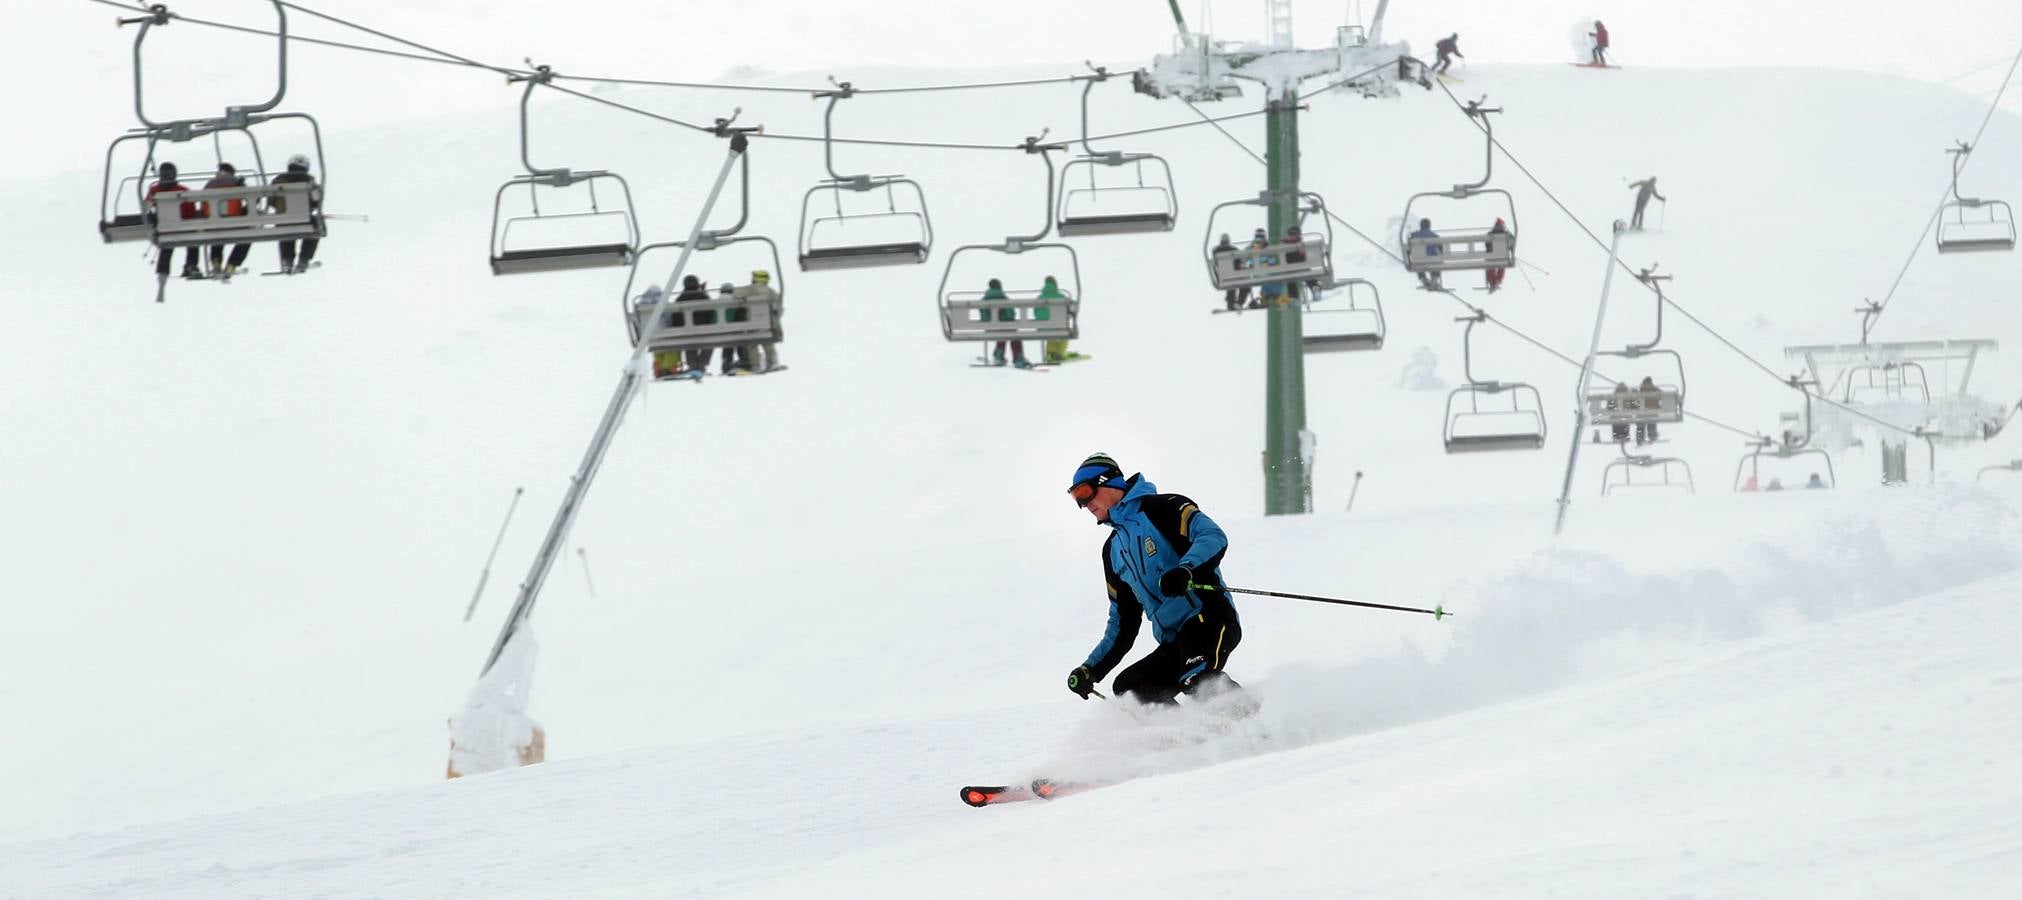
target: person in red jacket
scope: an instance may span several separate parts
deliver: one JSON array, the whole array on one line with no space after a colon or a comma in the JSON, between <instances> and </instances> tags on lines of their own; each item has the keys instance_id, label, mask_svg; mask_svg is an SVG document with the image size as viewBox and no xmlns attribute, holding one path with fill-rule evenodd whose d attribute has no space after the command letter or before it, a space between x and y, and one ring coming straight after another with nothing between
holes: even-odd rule
<instances>
[{"instance_id":1,"label":"person in red jacket","mask_svg":"<svg viewBox=\"0 0 2022 900\"><path fill-rule=\"evenodd\" d=\"M1609 47L1609 34L1604 24L1599 20L1595 20L1594 24L1595 30L1588 35L1594 40L1591 65L1604 68L1607 64L1605 57L1606 52Z\"/></svg>"},{"instance_id":2,"label":"person in red jacket","mask_svg":"<svg viewBox=\"0 0 2022 900\"><path fill-rule=\"evenodd\" d=\"M209 257L211 270L228 278L242 266L251 248L250 242L239 242L232 247L229 258L225 257L225 245L215 244L209 247ZM246 183L243 177L237 176L235 167L231 163L221 161L213 178L204 185L205 190L214 189L244 187ZM248 202L244 199L229 199L219 203L219 214L223 217L242 217L248 215Z\"/></svg>"},{"instance_id":3,"label":"person in red jacket","mask_svg":"<svg viewBox=\"0 0 2022 900\"><path fill-rule=\"evenodd\" d=\"M178 170L172 162L163 162L158 167L158 181L148 189L145 196L151 199L159 193L186 192L188 188L177 180ZM189 245L186 249L185 261L182 271L184 277L202 277L198 266L198 247ZM205 217L208 213L207 204L185 201L179 205L180 216L185 219ZM157 275L164 279L168 276L174 249L159 250L156 265ZM146 205L149 221L153 222L152 203Z\"/></svg>"}]
</instances>

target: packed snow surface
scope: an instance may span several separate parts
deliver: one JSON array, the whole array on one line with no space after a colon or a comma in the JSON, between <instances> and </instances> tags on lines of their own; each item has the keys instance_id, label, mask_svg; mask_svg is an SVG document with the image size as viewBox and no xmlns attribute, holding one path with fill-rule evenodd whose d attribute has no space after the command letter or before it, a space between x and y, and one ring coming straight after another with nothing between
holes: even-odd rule
<instances>
[{"instance_id":1,"label":"packed snow surface","mask_svg":"<svg viewBox=\"0 0 2022 900\"><path fill-rule=\"evenodd\" d=\"M1598 496L1608 445L1584 447L1566 536L1549 536L1571 429L1575 368L1492 325L1475 329L1474 375L1536 384L1554 429L1542 452L1447 457L1438 444L1447 389L1463 380L1457 301L1416 291L1400 267L1338 224L1336 268L1377 282L1391 331L1384 351L1307 359L1308 422L1318 439L1314 516L1261 517L1263 316L1214 316L1200 254L1211 204L1255 195L1263 168L1221 134L1199 127L1097 145L1170 159L1183 209L1172 234L1079 239L1084 361L1040 374L968 368L976 348L940 340L934 291L953 248L1038 229L1044 169L1024 154L837 147L840 171L906 172L926 187L937 245L922 267L804 274L791 262L801 194L824 174L819 144L755 142L750 230L781 242L784 264L734 248L698 256L693 270L714 284L765 266L785 279L785 374L649 387L633 407L541 600L527 714L546 730L548 764L443 783L449 729L625 358L622 269L494 279L480 254L493 190L519 168L512 90L381 118L348 94L338 55L301 52L288 106L323 110L331 211L372 217L335 223L312 276L172 285L159 307L141 246L99 243L87 220L104 133L67 134L69 163L0 180L8 274L0 540L12 565L0 651L0 771L12 773L0 825L0 895L1277 896L2015 895L2022 885L2022 667L2011 641L2022 621L2021 475L1973 480L1979 467L2019 456L2014 437L1912 453L1913 485L1881 490L1877 452L1838 454L1839 490L1731 494L1743 436L1700 421L1665 428L1663 452L1691 462L1698 492ZM1624 261L1673 273L1672 297L1781 377L1784 345L1855 340L1854 305L1887 289L1945 181L1943 147L1979 126L1985 97L1872 71L1495 65L1480 51L1454 93L1505 107L1495 133L1552 197L1498 156L1494 182L1515 194L1526 263L1493 298L1452 274L1463 298L1562 354L1585 349L1605 257L1553 200L1597 233L1630 210L1626 182L1657 173L1670 202L1624 242ZM1231 584L1455 610L1452 620L1248 597L1231 670L1262 702L1248 720L1075 701L1060 683L1103 627L1097 529L1061 493L1075 462L1094 449L1197 501L1231 533ZM1408 196L1479 177L1483 142L1443 93L1410 89L1397 100L1319 95L1301 121L1303 182L1360 232L1391 246ZM620 171L630 180L647 240L679 239L723 158L723 143L546 94L535 99L535 161ZM1078 84L992 93L854 97L837 111L838 134L1001 143L1078 131ZM1937 257L1923 249L1876 337L2022 339L2022 268L2010 253ZM1774 432L1796 395L1684 316L1668 313L1663 342L1685 356L1694 411L1746 432ZM776 133L819 133L821 105L803 97L604 88L597 95L701 122L732 110ZM2022 197L2022 119L1997 113L1967 178L1980 194ZM956 787L1045 776L1118 783L1058 801L969 810ZM1187 121L1185 107L1131 95L1122 78L1095 89L1094 129L1120 131ZM965 256L950 285L1034 284L1060 262ZM848 71L862 86L1055 75L1054 68ZM1648 338L1653 303L1618 278L1602 346ZM515 486L527 488L473 623L459 620ZM2022 373L1998 354L1974 373L1979 393L2012 404ZM124 80L81 77L78 108L124 111ZM1260 119L1224 125L1261 152ZM1241 237L1259 223L1229 215L1213 226ZM467 727L525 727L516 709ZM414 70L374 60L360 77ZM1254 94L1205 112L1254 110Z\"/></svg>"}]
</instances>

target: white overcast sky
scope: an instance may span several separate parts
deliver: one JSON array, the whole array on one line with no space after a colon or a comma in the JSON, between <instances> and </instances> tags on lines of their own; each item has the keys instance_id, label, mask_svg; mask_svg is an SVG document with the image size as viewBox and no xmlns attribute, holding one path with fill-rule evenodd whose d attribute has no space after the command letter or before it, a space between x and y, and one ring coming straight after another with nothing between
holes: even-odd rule
<instances>
[{"instance_id":1,"label":"white overcast sky","mask_svg":"<svg viewBox=\"0 0 2022 900\"><path fill-rule=\"evenodd\" d=\"M779 73L848 74L864 67L970 68L1020 65L1078 67L1083 58L1130 69L1169 46L1174 31L1165 0L1093 0L812 2L808 0L577 0L568 3L519 0L320 0L307 6L465 55L510 65L530 56L568 72L711 81L742 65ZM1471 63L1548 63L1566 59L1573 24L1596 16L1610 23L1619 59L1630 66L1818 66L1902 74L1989 96L2022 41L2022 4L2012 0L1928 0L1919 4L1758 0L1679 2L1564 0L1393 0L1385 31L1425 49L1435 37L1458 30ZM12 140L0 143L5 172L95 168L106 142L134 122L130 87L132 30L113 27L119 11L91 0L32 0L9 11L14 81L3 100ZM296 51L290 107L348 120L403 119L511 100L495 76L304 47ZM254 40L179 24L150 37L152 97L205 115L271 91L271 49ZM1298 3L1294 18L1302 45L1321 45L1355 12L1374 13L1375 0ZM273 8L261 0L169 0L170 9L192 16L268 26ZM1210 5L1217 38L1252 38L1262 35L1264 0L1223 0ZM299 34L371 40L297 13L290 21ZM1181 7L1196 27L1205 20L1201 0L1182 0ZM2022 109L2014 90L2004 106Z\"/></svg>"}]
</instances>

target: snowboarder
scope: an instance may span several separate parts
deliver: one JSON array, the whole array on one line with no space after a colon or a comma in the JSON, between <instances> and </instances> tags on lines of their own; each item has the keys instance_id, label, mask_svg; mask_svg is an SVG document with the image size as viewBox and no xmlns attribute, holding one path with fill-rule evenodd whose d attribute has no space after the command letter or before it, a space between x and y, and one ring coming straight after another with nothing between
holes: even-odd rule
<instances>
[{"instance_id":1,"label":"snowboarder","mask_svg":"<svg viewBox=\"0 0 2022 900\"><path fill-rule=\"evenodd\" d=\"M1499 290L1506 275L1506 268L1489 268L1484 271L1488 290L1491 294ZM1490 230L1490 234L1509 234L1504 218L1498 217Z\"/></svg>"},{"instance_id":2,"label":"snowboarder","mask_svg":"<svg viewBox=\"0 0 2022 900\"><path fill-rule=\"evenodd\" d=\"M300 254L298 259L296 241L292 239L278 241L278 251L283 272L302 273L309 269L319 243L318 238L303 238L300 245ZM297 153L291 156L287 162L285 172L272 178L273 184L306 183L311 185L310 200L312 210L320 208L320 197L314 186L314 176L309 172L310 162L306 155ZM270 202L275 213L286 213L286 197L276 196Z\"/></svg>"},{"instance_id":3,"label":"snowboarder","mask_svg":"<svg viewBox=\"0 0 2022 900\"><path fill-rule=\"evenodd\" d=\"M1226 309L1230 311L1237 311L1242 309L1249 299L1250 290L1248 286L1227 288L1224 292L1224 301ZM1237 249L1228 234L1224 233L1220 237L1219 243L1211 251L1218 257L1225 253L1233 256ZM1233 259L1231 268L1238 270L1248 268L1244 260Z\"/></svg>"},{"instance_id":4,"label":"snowboarder","mask_svg":"<svg viewBox=\"0 0 2022 900\"><path fill-rule=\"evenodd\" d=\"M1424 290L1443 290L1441 273L1436 270L1421 270L1416 274ZM1418 229L1410 234L1410 238L1435 239L1440 236L1433 230L1429 218L1421 218ZM1440 256L1442 251L1442 245L1438 243L1425 244L1424 255L1429 256Z\"/></svg>"},{"instance_id":5,"label":"snowboarder","mask_svg":"<svg viewBox=\"0 0 2022 900\"><path fill-rule=\"evenodd\" d=\"M1025 355L1023 341L998 340L995 344L991 359L992 365L1001 366L1005 364L1006 345L1010 345L1013 366L1021 369L1030 368L1030 364ZM1003 288L1000 279L991 278L982 297L985 300L1010 300ZM1013 307L1007 306L996 310L995 320L1002 322L1015 322L1017 318L1017 310ZM985 322L989 320L990 313L986 310L983 314Z\"/></svg>"},{"instance_id":6,"label":"snowboarder","mask_svg":"<svg viewBox=\"0 0 2022 900\"><path fill-rule=\"evenodd\" d=\"M1609 34L1604 24L1599 20L1595 20L1594 25L1595 30L1588 35L1593 39L1593 45L1591 53L1591 65L1597 67L1603 67L1607 66L1605 55L1609 45Z\"/></svg>"},{"instance_id":7,"label":"snowboarder","mask_svg":"<svg viewBox=\"0 0 2022 900\"><path fill-rule=\"evenodd\" d=\"M761 269L751 271L751 284L744 290L750 295L771 303L777 304L779 297L770 284L769 271ZM755 344L758 372L768 372L780 367L777 342L766 341ZM775 304L773 312L776 321L783 314L783 310Z\"/></svg>"},{"instance_id":8,"label":"snowboarder","mask_svg":"<svg viewBox=\"0 0 2022 900\"><path fill-rule=\"evenodd\" d=\"M1048 340L1043 343L1044 361L1049 364L1058 364L1082 357L1080 353L1069 350L1069 340L1065 339ZM1070 299L1060 288L1054 275L1047 275L1037 296L1038 300L1065 300ZM1043 305L1034 308L1034 319L1043 321L1050 319L1050 310Z\"/></svg>"},{"instance_id":9,"label":"snowboarder","mask_svg":"<svg viewBox=\"0 0 2022 900\"><path fill-rule=\"evenodd\" d=\"M236 273L245 260L251 249L251 242L241 242L233 245L228 258L225 253L225 244L213 244L207 249L211 271L227 278ZM214 177L203 186L205 190L244 187L246 183L243 177L237 175L235 167L227 161L218 164ZM243 199L230 199L220 203L218 212L221 217L244 217L249 213L247 201Z\"/></svg>"},{"instance_id":10,"label":"snowboarder","mask_svg":"<svg viewBox=\"0 0 2022 900\"><path fill-rule=\"evenodd\" d=\"M1433 75L1442 75L1447 72L1454 57L1465 58L1458 48L1458 34L1454 33L1446 38L1439 40L1435 46L1437 56L1435 64L1432 68Z\"/></svg>"},{"instance_id":11,"label":"snowboarder","mask_svg":"<svg viewBox=\"0 0 2022 900\"><path fill-rule=\"evenodd\" d=\"M1652 196L1661 202L1668 202L1664 196L1657 192L1657 180L1655 176L1651 176L1647 179L1630 183L1629 188L1638 191L1631 223L1632 230L1642 230L1645 209Z\"/></svg>"},{"instance_id":12,"label":"snowboarder","mask_svg":"<svg viewBox=\"0 0 2022 900\"><path fill-rule=\"evenodd\" d=\"M188 188L178 181L178 168L171 162L162 162L157 169L158 181L148 188L145 196L150 200L159 193L187 192ZM198 248L193 245L186 248L185 260L181 273L184 278L201 278ZM185 201L179 204L179 213L182 219L203 218L207 213L207 203ZM165 282L172 264L173 248L159 250L156 262L156 272L159 280ZM150 202L147 206L149 222L154 222L153 206Z\"/></svg>"},{"instance_id":13,"label":"snowboarder","mask_svg":"<svg viewBox=\"0 0 2022 900\"><path fill-rule=\"evenodd\" d=\"M1149 619L1159 647L1117 675L1112 690L1145 703L1173 704L1178 693L1193 695L1206 686L1216 691L1241 687L1222 672L1227 660L1242 638L1238 616L1218 569L1227 548L1226 534L1191 500L1181 495L1160 493L1141 473L1125 478L1119 466L1105 453L1088 456L1073 473L1069 492L1079 506L1113 530L1103 546L1104 573L1111 603L1105 633L1084 663L1068 674L1068 689L1085 699L1130 650L1139 631L1140 617Z\"/></svg>"}]
</instances>

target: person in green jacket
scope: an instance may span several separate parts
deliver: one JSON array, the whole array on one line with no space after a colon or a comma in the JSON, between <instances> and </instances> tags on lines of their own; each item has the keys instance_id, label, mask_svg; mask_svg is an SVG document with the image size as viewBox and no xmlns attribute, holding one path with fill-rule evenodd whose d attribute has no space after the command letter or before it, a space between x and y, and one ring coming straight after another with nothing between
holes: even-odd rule
<instances>
[{"instance_id":1,"label":"person in green jacket","mask_svg":"<svg viewBox=\"0 0 2022 900\"><path fill-rule=\"evenodd\" d=\"M1083 357L1080 353L1069 351L1067 338L1044 341L1044 361L1049 364L1056 364ZM1043 286L1037 296L1038 300L1062 300L1071 299L1060 289L1055 276L1047 275L1044 280ZM1042 321L1050 320L1050 309L1043 305L1035 308L1034 319Z\"/></svg>"},{"instance_id":2,"label":"person in green jacket","mask_svg":"<svg viewBox=\"0 0 2022 900\"><path fill-rule=\"evenodd\" d=\"M1005 363L1006 344L1010 345L1014 365L1019 368L1029 368L1030 364L1025 355L1022 341L998 340L995 345L992 357L993 364L1000 366ZM988 300L1010 300L1003 288L1000 279L993 278L988 281L988 286L981 299ZM1017 311L1015 307L1007 306L996 310L996 320L1002 322L1012 322L1017 320ZM987 311L983 315L987 321L989 315Z\"/></svg>"}]
</instances>

